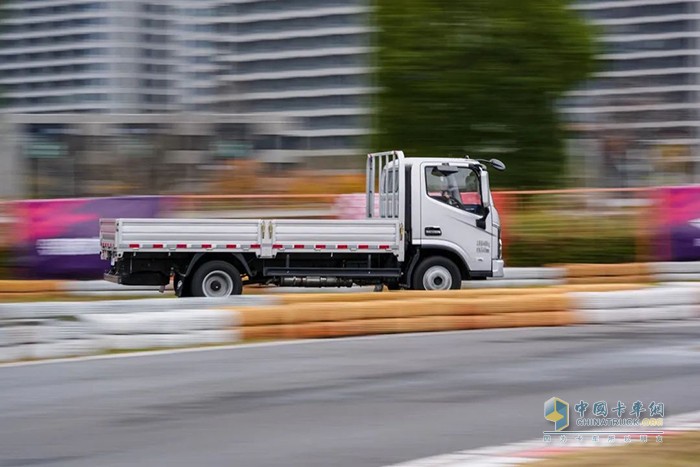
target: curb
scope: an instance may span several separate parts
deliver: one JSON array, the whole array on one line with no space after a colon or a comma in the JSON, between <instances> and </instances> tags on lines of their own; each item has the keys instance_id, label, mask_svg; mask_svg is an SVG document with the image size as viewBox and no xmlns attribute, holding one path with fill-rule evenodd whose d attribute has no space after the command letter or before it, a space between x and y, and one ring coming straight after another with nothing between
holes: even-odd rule
<instances>
[{"instance_id":1,"label":"curb","mask_svg":"<svg viewBox=\"0 0 700 467\"><path fill-rule=\"evenodd\" d=\"M563 447L547 446L542 439L534 440L468 450L414 460L397 464L393 464L388 467L469 467L514 466L547 460L587 449L606 449L612 447L618 447L622 445L595 444L587 440L580 444L569 444ZM700 412L691 412L666 419L665 424L670 428L664 428L665 436L671 436L691 432L700 431ZM622 431L621 429L610 431Z\"/></svg>"}]
</instances>

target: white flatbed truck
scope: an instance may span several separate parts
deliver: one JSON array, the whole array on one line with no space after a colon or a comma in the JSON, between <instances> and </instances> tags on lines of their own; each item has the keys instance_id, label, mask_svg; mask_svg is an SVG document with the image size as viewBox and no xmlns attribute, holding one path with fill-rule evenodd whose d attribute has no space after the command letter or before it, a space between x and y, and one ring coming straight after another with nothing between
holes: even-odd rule
<instances>
[{"instance_id":1,"label":"white flatbed truck","mask_svg":"<svg viewBox=\"0 0 700 467\"><path fill-rule=\"evenodd\" d=\"M217 297L240 294L245 284L267 284L307 287L349 287L355 284L426 290L459 289L463 280L503 277L500 219L491 195L487 165L503 171L506 167L496 159L487 161L464 158L406 158L400 150L367 155L366 218L361 220L215 219L100 219L101 258L111 262L105 279L119 284L165 286L173 279L177 296Z\"/></svg>"}]
</instances>

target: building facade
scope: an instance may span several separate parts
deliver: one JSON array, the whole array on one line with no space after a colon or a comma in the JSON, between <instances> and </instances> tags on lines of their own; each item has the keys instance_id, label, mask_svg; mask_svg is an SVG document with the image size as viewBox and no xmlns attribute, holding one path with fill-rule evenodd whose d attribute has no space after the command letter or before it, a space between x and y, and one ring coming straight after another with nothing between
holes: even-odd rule
<instances>
[{"instance_id":1,"label":"building facade","mask_svg":"<svg viewBox=\"0 0 700 467\"><path fill-rule=\"evenodd\" d=\"M60 113L83 112L116 113L217 112L274 118L294 118L299 122L294 132L269 136L277 140L267 146L285 149L277 158L314 155L333 156L353 155L366 146L370 128L372 88L371 67L371 23L368 0L196 0L118 0L9 0L1 6L4 18L0 36L0 83L5 101L2 111L12 113Z\"/></svg>"},{"instance_id":2,"label":"building facade","mask_svg":"<svg viewBox=\"0 0 700 467\"><path fill-rule=\"evenodd\" d=\"M87 1L43 0L3 1L2 8L3 21L0 33L0 82L4 100L3 111L13 113L63 113L76 112L133 113L166 112L175 109L178 101L175 47L172 38L176 34L173 9L169 4L131 0L110 1L102 0Z\"/></svg>"},{"instance_id":3,"label":"building facade","mask_svg":"<svg viewBox=\"0 0 700 467\"><path fill-rule=\"evenodd\" d=\"M577 147L586 170L596 166L596 171L590 174L594 184L612 186L633 186L663 183L686 183L698 181L700 153L700 0L627 0L621 1L579 0L573 7L598 29L600 44L599 67L592 80L565 99L562 110L578 139Z\"/></svg>"},{"instance_id":4,"label":"building facade","mask_svg":"<svg viewBox=\"0 0 700 467\"><path fill-rule=\"evenodd\" d=\"M349 149L365 147L370 130L371 98L373 92L371 72L371 10L367 0L256 0L220 2L216 15L221 87L217 102L221 109L257 115L272 115L280 113L301 120L300 131L284 135L285 147L308 153L344 155Z\"/></svg>"}]
</instances>

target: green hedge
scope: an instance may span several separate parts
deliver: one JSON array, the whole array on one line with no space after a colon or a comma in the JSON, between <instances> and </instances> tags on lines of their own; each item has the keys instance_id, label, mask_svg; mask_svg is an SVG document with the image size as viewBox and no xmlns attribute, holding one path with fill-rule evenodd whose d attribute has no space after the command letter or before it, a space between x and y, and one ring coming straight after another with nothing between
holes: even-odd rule
<instances>
[{"instance_id":1,"label":"green hedge","mask_svg":"<svg viewBox=\"0 0 700 467\"><path fill-rule=\"evenodd\" d=\"M565 210L543 209L535 204L520 206L505 223L505 258L507 266L518 267L534 267L555 264L580 263L621 263L634 262L639 259L637 248L640 232L634 211L625 211L615 215L595 214L570 206Z\"/></svg>"},{"instance_id":2,"label":"green hedge","mask_svg":"<svg viewBox=\"0 0 700 467\"><path fill-rule=\"evenodd\" d=\"M506 264L511 267L533 267L554 264L579 263L624 263L637 261L636 238L632 235L609 236L597 238L593 238L586 236L564 235L557 235L547 238L538 235L536 236L526 236L513 238L505 247L505 254Z\"/></svg>"}]
</instances>

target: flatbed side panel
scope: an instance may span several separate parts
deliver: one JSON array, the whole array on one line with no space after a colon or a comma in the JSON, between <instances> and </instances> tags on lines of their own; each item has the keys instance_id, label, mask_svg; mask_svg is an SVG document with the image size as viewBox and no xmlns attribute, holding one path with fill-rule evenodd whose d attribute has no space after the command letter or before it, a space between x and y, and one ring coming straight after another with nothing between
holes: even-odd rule
<instances>
[{"instance_id":1,"label":"flatbed side panel","mask_svg":"<svg viewBox=\"0 0 700 467\"><path fill-rule=\"evenodd\" d=\"M272 232L273 250L295 251L300 252L327 251L347 251L390 252L399 256L401 246L400 237L400 222L395 219L370 219L366 220L272 220Z\"/></svg>"},{"instance_id":2,"label":"flatbed side panel","mask_svg":"<svg viewBox=\"0 0 700 467\"><path fill-rule=\"evenodd\" d=\"M194 252L203 251L259 251L263 240L262 220L255 219L118 219L117 247L121 252L128 251L190 251Z\"/></svg>"}]
</instances>

